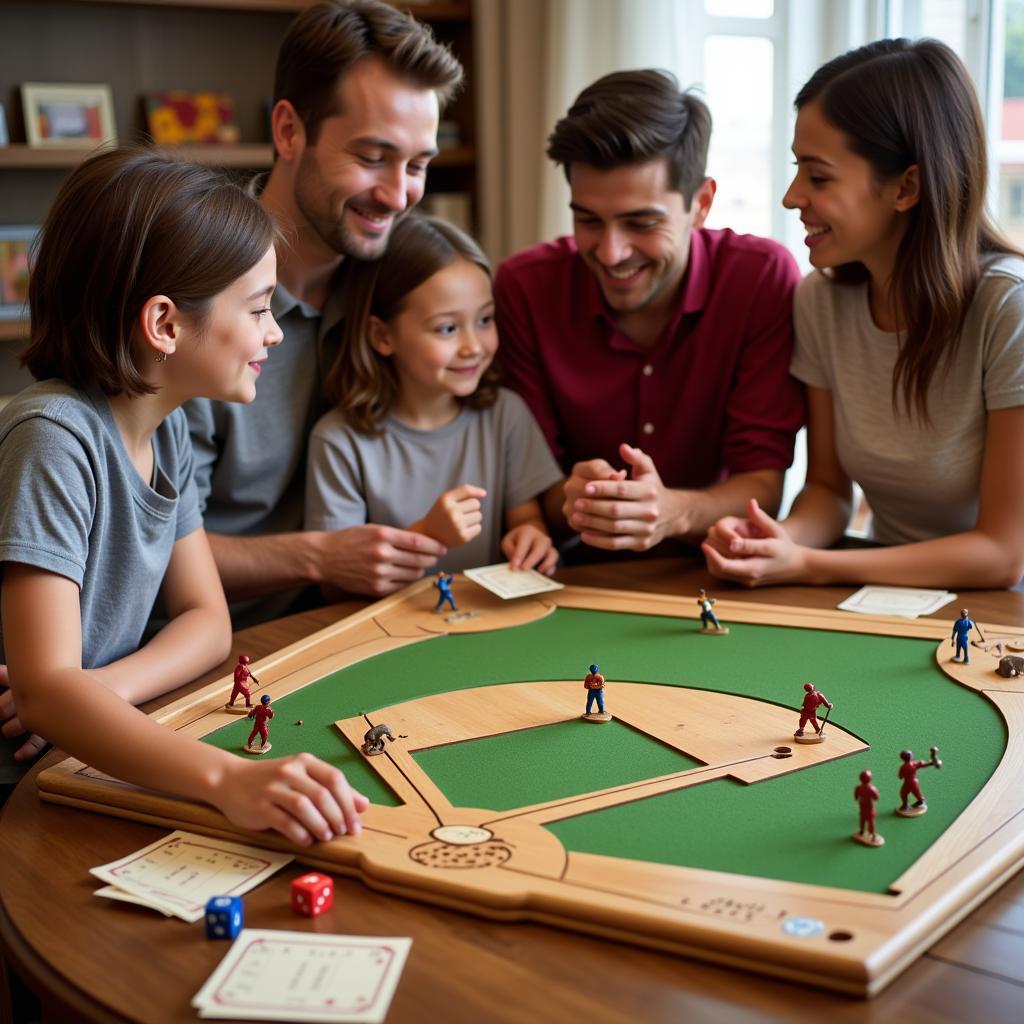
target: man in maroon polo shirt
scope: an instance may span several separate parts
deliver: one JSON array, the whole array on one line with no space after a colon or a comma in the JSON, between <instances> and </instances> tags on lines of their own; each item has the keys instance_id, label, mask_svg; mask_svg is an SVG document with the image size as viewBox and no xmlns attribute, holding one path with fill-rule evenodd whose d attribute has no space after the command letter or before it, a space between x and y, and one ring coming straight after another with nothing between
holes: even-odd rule
<instances>
[{"instance_id":1,"label":"man in maroon polo shirt","mask_svg":"<svg viewBox=\"0 0 1024 1024\"><path fill-rule=\"evenodd\" d=\"M703 228L717 186L704 172L712 122L707 107L666 73L648 70L610 74L584 90L549 138L547 156L563 166L570 186L575 235L526 249L502 263L494 285L506 382L525 398L568 476L562 513L587 544L611 550L647 550L669 536L695 541L723 514L742 515L748 498L777 509L784 471L792 461L794 435L804 421L803 391L788 371L792 341L792 296L800 275L792 256L773 240Z\"/></svg>"}]
</instances>

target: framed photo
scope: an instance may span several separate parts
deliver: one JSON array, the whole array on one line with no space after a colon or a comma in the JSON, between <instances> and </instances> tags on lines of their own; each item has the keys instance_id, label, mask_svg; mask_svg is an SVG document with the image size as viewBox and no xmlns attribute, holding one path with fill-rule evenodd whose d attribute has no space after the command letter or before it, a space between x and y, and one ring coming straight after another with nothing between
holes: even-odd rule
<instances>
[{"instance_id":1,"label":"framed photo","mask_svg":"<svg viewBox=\"0 0 1024 1024\"><path fill-rule=\"evenodd\" d=\"M0 320L14 320L28 317L27 299L28 295L29 261L31 246L39 230L37 226L0 226Z\"/></svg>"},{"instance_id":2,"label":"framed photo","mask_svg":"<svg viewBox=\"0 0 1024 1024\"><path fill-rule=\"evenodd\" d=\"M111 90L108 85L97 84L24 83L21 88L28 145L38 147L74 147L93 148L102 144L116 142Z\"/></svg>"},{"instance_id":3,"label":"framed photo","mask_svg":"<svg viewBox=\"0 0 1024 1024\"><path fill-rule=\"evenodd\" d=\"M148 130L154 142L159 145L194 144L230 144L239 142L239 131L235 123L234 100L230 95L210 92L162 91L146 93L143 98Z\"/></svg>"}]
</instances>

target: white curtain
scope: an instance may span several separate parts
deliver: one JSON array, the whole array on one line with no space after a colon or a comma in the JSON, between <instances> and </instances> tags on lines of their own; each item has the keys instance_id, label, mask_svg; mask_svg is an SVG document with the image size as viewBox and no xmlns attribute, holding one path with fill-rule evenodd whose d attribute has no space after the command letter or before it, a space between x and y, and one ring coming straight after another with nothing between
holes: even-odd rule
<instances>
[{"instance_id":1,"label":"white curtain","mask_svg":"<svg viewBox=\"0 0 1024 1024\"><path fill-rule=\"evenodd\" d=\"M477 0L475 8L477 93L482 243L495 261L524 247L571 231L567 188L561 170L551 165L544 154L546 139L557 120L565 114L576 95L591 82L610 71L645 67L684 68L701 41L685 30L684 6L673 0Z\"/></svg>"}]
</instances>

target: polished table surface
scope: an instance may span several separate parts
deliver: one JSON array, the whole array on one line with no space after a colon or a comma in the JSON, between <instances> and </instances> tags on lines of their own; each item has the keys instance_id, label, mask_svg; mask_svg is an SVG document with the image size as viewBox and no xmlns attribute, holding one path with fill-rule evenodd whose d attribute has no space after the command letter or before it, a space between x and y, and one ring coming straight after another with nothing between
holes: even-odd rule
<instances>
[{"instance_id":1,"label":"polished table surface","mask_svg":"<svg viewBox=\"0 0 1024 1024\"><path fill-rule=\"evenodd\" d=\"M414 943L387 1019L390 1024L430 1021L691 1022L835 1021L975 1021L981 1024L1024 1021L1024 874L1019 875L978 908L873 1001L862 1001L534 924L500 924L378 894L355 880L338 877L333 910L312 922L295 916L289 908L288 888L295 871L287 869L245 896L247 927L411 936ZM205 940L202 925L187 925L139 908L102 903L92 894L99 885L87 870L153 842L166 830L41 802L32 774L15 790L0 819L0 942L6 966L42 999L45 1022L151 1022L157 1024L198 1019L189 1002L222 957L227 945ZM718 596L773 603L833 608L851 589L785 587L746 591L717 584L696 564L674 559L653 559L564 569L558 578L574 584L687 594L704 585ZM349 602L239 632L230 660L203 678L165 698L170 700L228 673L242 649L257 659L365 605ZM1024 625L1024 593L981 591L960 595L976 621ZM12 1020L0 977L0 1024ZM52 752L42 763L47 766L62 756ZM950 605L938 617L951 619Z\"/></svg>"}]
</instances>

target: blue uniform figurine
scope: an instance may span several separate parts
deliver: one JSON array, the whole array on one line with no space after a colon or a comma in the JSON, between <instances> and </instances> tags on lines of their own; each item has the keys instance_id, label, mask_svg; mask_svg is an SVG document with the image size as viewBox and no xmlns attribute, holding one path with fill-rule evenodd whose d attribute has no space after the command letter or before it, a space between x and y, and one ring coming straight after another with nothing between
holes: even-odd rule
<instances>
[{"instance_id":1,"label":"blue uniform figurine","mask_svg":"<svg viewBox=\"0 0 1024 1024\"><path fill-rule=\"evenodd\" d=\"M451 589L453 578L452 574L445 574L443 571L439 573L434 585L439 590L439 595L437 603L435 607L435 612L440 612L446 600L453 611L458 611L457 607L452 596Z\"/></svg>"},{"instance_id":2,"label":"blue uniform figurine","mask_svg":"<svg viewBox=\"0 0 1024 1024\"><path fill-rule=\"evenodd\" d=\"M701 610L700 615L703 630L709 630L712 626L717 630L721 630L722 628L712 609L714 603L714 599L708 598L704 588L700 588L698 592L698 604Z\"/></svg>"},{"instance_id":3,"label":"blue uniform figurine","mask_svg":"<svg viewBox=\"0 0 1024 1024\"><path fill-rule=\"evenodd\" d=\"M969 661L969 642L971 629L976 627L972 620L968 617L968 609L964 608L960 610L960 617L953 623L951 642L955 642L956 651L953 661L962 661L967 665Z\"/></svg>"}]
</instances>

